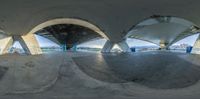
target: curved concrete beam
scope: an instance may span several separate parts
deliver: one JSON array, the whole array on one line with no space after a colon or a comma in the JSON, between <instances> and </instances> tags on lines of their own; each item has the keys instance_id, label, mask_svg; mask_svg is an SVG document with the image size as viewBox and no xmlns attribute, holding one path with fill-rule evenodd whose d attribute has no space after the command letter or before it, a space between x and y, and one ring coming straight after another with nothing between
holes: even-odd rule
<instances>
[{"instance_id":1,"label":"curved concrete beam","mask_svg":"<svg viewBox=\"0 0 200 99\"><path fill-rule=\"evenodd\" d=\"M10 51L8 51L11 46L12 48L13 41L12 37L5 37L7 38L0 39L0 54L6 54Z\"/></svg>"},{"instance_id":2,"label":"curved concrete beam","mask_svg":"<svg viewBox=\"0 0 200 99\"><path fill-rule=\"evenodd\" d=\"M80 19L68 18L60 18L56 19L53 19L45 22L38 25L29 32L28 34L32 34L46 27L59 24L72 24L82 26L90 29L102 36L104 38L108 40L109 40L109 39L101 29L94 25L86 21Z\"/></svg>"},{"instance_id":3,"label":"curved concrete beam","mask_svg":"<svg viewBox=\"0 0 200 99\"><path fill-rule=\"evenodd\" d=\"M34 34L28 34L24 36L19 36L19 38L18 39L20 43L27 53L28 54L33 55L42 54L42 51L36 38Z\"/></svg>"}]
</instances>

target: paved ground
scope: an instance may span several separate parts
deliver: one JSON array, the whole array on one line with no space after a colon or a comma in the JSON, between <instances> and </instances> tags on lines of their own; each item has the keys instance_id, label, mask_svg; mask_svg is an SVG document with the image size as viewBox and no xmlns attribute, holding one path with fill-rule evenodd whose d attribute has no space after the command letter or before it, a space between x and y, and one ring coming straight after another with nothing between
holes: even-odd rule
<instances>
[{"instance_id":1,"label":"paved ground","mask_svg":"<svg viewBox=\"0 0 200 99\"><path fill-rule=\"evenodd\" d=\"M100 80L111 82L120 82L120 80L115 80L115 78L122 79L126 81L127 82L131 81L134 82L153 88L165 89L178 88L182 88L187 87L194 84L199 81L200 77L200 66L192 63L181 58L183 54L179 53L161 52L154 52L150 53L146 52L147 53L143 53L121 54L111 54L107 55L107 54L103 55L99 54L100 55L94 55L82 57L73 58L80 68L86 73L92 77L93 77Z\"/></svg>"},{"instance_id":2,"label":"paved ground","mask_svg":"<svg viewBox=\"0 0 200 99\"><path fill-rule=\"evenodd\" d=\"M120 54L108 54L102 55L98 54L68 53L54 53L47 55L26 56L12 55L6 55L0 57L0 72L0 78L1 76L0 85L1 94L0 99L79 99L83 98L102 99L175 99L179 98L184 99L199 99L200 95L200 81L199 83L200 71L199 66L200 62L198 60L200 59L199 55L193 55L176 53L162 52L153 52L149 53Z\"/></svg>"}]
</instances>

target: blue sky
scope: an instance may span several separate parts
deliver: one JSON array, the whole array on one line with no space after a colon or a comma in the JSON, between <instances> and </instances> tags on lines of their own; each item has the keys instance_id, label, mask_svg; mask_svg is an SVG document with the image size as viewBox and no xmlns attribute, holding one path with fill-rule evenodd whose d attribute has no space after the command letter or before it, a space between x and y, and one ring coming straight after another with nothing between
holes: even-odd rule
<instances>
[{"instance_id":1,"label":"blue sky","mask_svg":"<svg viewBox=\"0 0 200 99\"><path fill-rule=\"evenodd\" d=\"M136 39L132 39L131 37L131 39L129 38L128 37L127 42L129 46L129 47L140 46L156 46L158 45L145 41Z\"/></svg>"},{"instance_id":2,"label":"blue sky","mask_svg":"<svg viewBox=\"0 0 200 99\"><path fill-rule=\"evenodd\" d=\"M39 43L40 47L51 47L52 46L59 47L59 45L53 42L52 41L41 36L35 35L35 36ZM22 48L19 42L17 40L15 43L14 41L13 47L20 48Z\"/></svg>"},{"instance_id":3,"label":"blue sky","mask_svg":"<svg viewBox=\"0 0 200 99\"><path fill-rule=\"evenodd\" d=\"M185 43L183 44L187 44L193 46L195 42L199 35L200 34L197 34L190 36L183 39L179 41L172 45L179 45Z\"/></svg>"},{"instance_id":4,"label":"blue sky","mask_svg":"<svg viewBox=\"0 0 200 99\"><path fill-rule=\"evenodd\" d=\"M35 36L39 43L40 47L51 47L49 46L59 47L59 45L48 39L38 35L35 35Z\"/></svg>"},{"instance_id":5,"label":"blue sky","mask_svg":"<svg viewBox=\"0 0 200 99\"><path fill-rule=\"evenodd\" d=\"M22 47L18 41L15 41L13 45L13 47L22 49Z\"/></svg>"}]
</instances>

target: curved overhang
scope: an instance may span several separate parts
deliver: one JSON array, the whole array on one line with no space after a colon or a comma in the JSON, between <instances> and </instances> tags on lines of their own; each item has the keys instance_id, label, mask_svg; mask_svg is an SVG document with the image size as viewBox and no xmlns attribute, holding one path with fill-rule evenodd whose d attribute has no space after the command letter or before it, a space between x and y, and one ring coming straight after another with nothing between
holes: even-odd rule
<instances>
[{"instance_id":1,"label":"curved overhang","mask_svg":"<svg viewBox=\"0 0 200 99\"><path fill-rule=\"evenodd\" d=\"M80 19L68 18L60 18L56 19L53 19L42 23L33 28L28 34L32 34L46 27L60 24L70 24L77 25L88 28L102 36L104 38L108 40L109 40L109 39L102 30L95 25L92 24L86 21Z\"/></svg>"}]
</instances>

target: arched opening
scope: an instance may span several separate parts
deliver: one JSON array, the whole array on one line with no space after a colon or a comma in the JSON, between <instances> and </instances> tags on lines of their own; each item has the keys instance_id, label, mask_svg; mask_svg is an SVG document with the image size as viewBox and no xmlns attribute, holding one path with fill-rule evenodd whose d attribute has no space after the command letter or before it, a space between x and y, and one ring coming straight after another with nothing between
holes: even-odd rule
<instances>
[{"instance_id":1,"label":"arched opening","mask_svg":"<svg viewBox=\"0 0 200 99\"><path fill-rule=\"evenodd\" d=\"M36 33L38 31L46 27L60 24L68 24L81 26L89 29L97 33L103 37L103 38L108 39L108 38L102 30L98 27L86 21L80 19L68 18L58 18L60 19L55 19L47 21L38 25L32 29L29 33L30 34Z\"/></svg>"},{"instance_id":2,"label":"arched opening","mask_svg":"<svg viewBox=\"0 0 200 99\"><path fill-rule=\"evenodd\" d=\"M78 52L81 48L78 46L80 46L84 44L88 44L85 42L92 40L96 38L104 39L106 40L108 39L106 35L96 26L86 21L78 19L68 18L63 18L59 19L54 19L40 24L30 31L28 35L33 33L40 36L44 37L50 40L59 45L62 51L77 51L77 47L79 47L78 50ZM95 48L94 46L93 50ZM98 48L97 50L99 50ZM103 42L102 43L103 45Z\"/></svg>"},{"instance_id":3,"label":"arched opening","mask_svg":"<svg viewBox=\"0 0 200 99\"><path fill-rule=\"evenodd\" d=\"M161 49L169 49L169 45L170 46L179 40L184 38L188 36L188 35L192 35L197 33L199 29L195 24L185 19L177 17L167 16L158 16L154 15L147 19L144 19L146 20L140 22L131 29L130 30L126 36L126 38L133 38L142 40L146 41L151 42L160 46Z\"/></svg>"}]
</instances>

